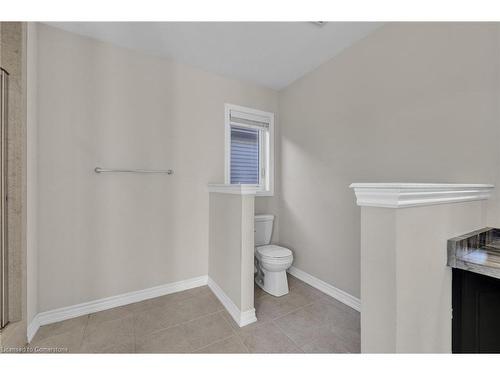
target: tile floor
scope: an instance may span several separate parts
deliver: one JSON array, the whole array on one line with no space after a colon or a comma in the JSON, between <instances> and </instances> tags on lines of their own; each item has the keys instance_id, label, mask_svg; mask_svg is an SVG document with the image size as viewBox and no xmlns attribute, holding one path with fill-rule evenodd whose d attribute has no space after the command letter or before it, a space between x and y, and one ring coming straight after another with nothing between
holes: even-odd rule
<instances>
[{"instance_id":1,"label":"tile floor","mask_svg":"<svg viewBox=\"0 0 500 375\"><path fill-rule=\"evenodd\" d=\"M358 353L360 349L360 313L289 275L290 294L278 298L267 294L256 286L255 293L255 305L258 322L239 328L207 286L202 287L92 314L41 327L30 344L31 348L63 348L62 352L83 353L301 353Z\"/></svg>"}]
</instances>

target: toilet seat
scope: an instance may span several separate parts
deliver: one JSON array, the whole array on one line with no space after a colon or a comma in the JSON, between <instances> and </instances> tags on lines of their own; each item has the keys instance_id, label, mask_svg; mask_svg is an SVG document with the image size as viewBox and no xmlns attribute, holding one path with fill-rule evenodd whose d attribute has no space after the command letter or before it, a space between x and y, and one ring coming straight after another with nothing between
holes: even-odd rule
<instances>
[{"instance_id":1,"label":"toilet seat","mask_svg":"<svg viewBox=\"0 0 500 375\"><path fill-rule=\"evenodd\" d=\"M293 255L290 249L276 245L266 245L262 246L258 246L256 250L257 254L261 259L266 260L277 260L279 259L284 260L283 258L287 259Z\"/></svg>"}]
</instances>

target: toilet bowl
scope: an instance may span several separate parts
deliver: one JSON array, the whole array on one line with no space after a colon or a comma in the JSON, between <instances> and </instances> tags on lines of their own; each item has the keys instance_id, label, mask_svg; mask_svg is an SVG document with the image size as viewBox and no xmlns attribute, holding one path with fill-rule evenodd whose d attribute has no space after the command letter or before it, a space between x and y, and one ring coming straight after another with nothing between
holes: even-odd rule
<instances>
[{"instance_id":1,"label":"toilet bowl","mask_svg":"<svg viewBox=\"0 0 500 375\"><path fill-rule=\"evenodd\" d=\"M266 292L277 297L285 295L289 292L286 271L293 263L293 255L290 249L278 245L270 244L274 219L274 215L255 215L255 267L256 271L255 276L255 283Z\"/></svg>"}]
</instances>

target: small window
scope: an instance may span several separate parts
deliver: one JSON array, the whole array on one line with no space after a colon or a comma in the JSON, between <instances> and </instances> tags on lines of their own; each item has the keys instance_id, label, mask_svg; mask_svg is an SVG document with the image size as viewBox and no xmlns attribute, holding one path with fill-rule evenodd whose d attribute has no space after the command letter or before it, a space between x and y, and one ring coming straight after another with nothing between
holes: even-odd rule
<instances>
[{"instance_id":1,"label":"small window","mask_svg":"<svg viewBox=\"0 0 500 375\"><path fill-rule=\"evenodd\" d=\"M248 108L226 104L226 156L225 161L226 179L226 183L233 184L252 184L261 186L258 195L273 195L273 174L274 170L272 145L274 144L273 138L274 130L274 114Z\"/></svg>"},{"instance_id":2,"label":"small window","mask_svg":"<svg viewBox=\"0 0 500 375\"><path fill-rule=\"evenodd\" d=\"M260 135L258 129L250 129L238 127L231 127L231 137L230 174L231 184L261 184L260 175L259 142Z\"/></svg>"}]
</instances>

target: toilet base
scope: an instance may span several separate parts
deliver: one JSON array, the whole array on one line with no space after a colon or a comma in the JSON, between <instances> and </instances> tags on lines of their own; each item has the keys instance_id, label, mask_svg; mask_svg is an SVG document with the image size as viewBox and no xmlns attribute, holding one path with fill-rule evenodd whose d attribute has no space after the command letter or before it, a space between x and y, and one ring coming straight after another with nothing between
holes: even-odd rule
<instances>
[{"instance_id":1,"label":"toilet base","mask_svg":"<svg viewBox=\"0 0 500 375\"><path fill-rule=\"evenodd\" d=\"M274 296L279 297L288 294L289 290L288 285L286 270L282 271L274 272L263 270L264 277L260 278L256 277L255 282L258 286L266 292Z\"/></svg>"}]
</instances>

